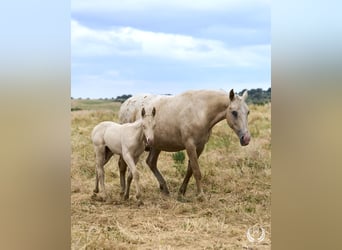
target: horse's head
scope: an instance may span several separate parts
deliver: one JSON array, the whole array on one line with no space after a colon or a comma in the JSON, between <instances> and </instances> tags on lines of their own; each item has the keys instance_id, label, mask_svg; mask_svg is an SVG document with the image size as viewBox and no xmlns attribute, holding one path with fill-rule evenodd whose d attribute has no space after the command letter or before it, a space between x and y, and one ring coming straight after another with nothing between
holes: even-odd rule
<instances>
[{"instance_id":1,"label":"horse's head","mask_svg":"<svg viewBox=\"0 0 342 250\"><path fill-rule=\"evenodd\" d=\"M155 107L154 106L150 112L146 112L144 107L141 111L142 122L143 132L145 136L147 145L150 146L154 145L153 144L154 138L154 129L156 125L154 117L155 117L156 111Z\"/></svg>"},{"instance_id":2,"label":"horse's head","mask_svg":"<svg viewBox=\"0 0 342 250\"><path fill-rule=\"evenodd\" d=\"M230 103L227 112L226 117L228 125L232 128L239 138L240 139L240 143L243 147L244 146L248 145L250 140L250 134L248 130L248 118L249 110L247 105L245 101L247 97L247 91L244 91L243 95L242 96L236 95L232 89L229 94Z\"/></svg>"}]
</instances>

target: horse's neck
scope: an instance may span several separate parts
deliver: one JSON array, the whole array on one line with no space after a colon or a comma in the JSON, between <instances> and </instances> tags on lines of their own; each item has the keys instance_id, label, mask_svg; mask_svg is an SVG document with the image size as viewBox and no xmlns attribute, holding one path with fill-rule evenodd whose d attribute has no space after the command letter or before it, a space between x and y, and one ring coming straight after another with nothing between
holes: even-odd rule
<instances>
[{"instance_id":1,"label":"horse's neck","mask_svg":"<svg viewBox=\"0 0 342 250\"><path fill-rule=\"evenodd\" d=\"M229 106L229 99L228 95L222 94L221 93L216 96L209 98L208 104L207 115L209 123L209 129L211 129L219 122L225 119L228 106Z\"/></svg>"}]
</instances>

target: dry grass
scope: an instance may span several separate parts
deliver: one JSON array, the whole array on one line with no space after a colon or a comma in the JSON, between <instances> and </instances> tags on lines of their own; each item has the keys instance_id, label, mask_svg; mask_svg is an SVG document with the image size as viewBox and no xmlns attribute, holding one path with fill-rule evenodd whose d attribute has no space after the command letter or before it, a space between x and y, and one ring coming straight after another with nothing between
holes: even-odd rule
<instances>
[{"instance_id":1,"label":"dry grass","mask_svg":"<svg viewBox=\"0 0 342 250\"><path fill-rule=\"evenodd\" d=\"M171 153L162 152L159 158L158 166L167 181L171 193L170 197L166 197L160 193L157 181L145 163L146 153L142 156L138 165L141 175L141 182L144 205L139 207L133 197L136 188L132 185L131 199L127 201L121 201L119 195L120 189L117 162L117 155L106 165L106 185L112 196L114 203L109 205L91 200L92 191L94 187L94 178L95 168L93 148L90 139L91 130L99 122L105 120L117 120L118 103L111 103L109 109L103 109L103 104L99 102L93 104L88 100L89 110L73 111L72 119L71 210L72 249L253 249L271 249L271 220L270 216L271 194L271 105L259 106L250 106L251 111L249 124L252 137L251 143L246 147L241 147L237 138L224 120L213 128L212 136L199 160L203 177L203 185L208 201L201 202L197 201L194 178L190 180L186 196L190 202L184 203L177 201L177 192L182 182L186 167L187 159L184 164L175 163ZM266 239L256 247L246 239L246 230L256 224L261 225L266 231Z\"/></svg>"}]
</instances>

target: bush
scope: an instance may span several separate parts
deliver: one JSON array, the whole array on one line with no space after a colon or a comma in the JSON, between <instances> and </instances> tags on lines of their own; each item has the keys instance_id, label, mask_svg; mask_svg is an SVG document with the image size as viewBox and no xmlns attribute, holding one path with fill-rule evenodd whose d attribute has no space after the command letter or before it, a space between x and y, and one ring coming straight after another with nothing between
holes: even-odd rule
<instances>
[{"instance_id":1,"label":"bush","mask_svg":"<svg viewBox=\"0 0 342 250\"><path fill-rule=\"evenodd\" d=\"M175 164L173 165L176 169L178 173L182 176L185 175L186 170L183 164L184 164L185 159L185 155L183 151L179 151L177 152L172 154L172 158L173 158Z\"/></svg>"},{"instance_id":2,"label":"bush","mask_svg":"<svg viewBox=\"0 0 342 250\"><path fill-rule=\"evenodd\" d=\"M183 151L179 151L177 152L173 154L172 153L172 157L175 163L178 164L183 164L185 159L185 155Z\"/></svg>"},{"instance_id":3,"label":"bush","mask_svg":"<svg viewBox=\"0 0 342 250\"><path fill-rule=\"evenodd\" d=\"M77 107L73 108L71 108L71 111L76 111L83 110L81 108Z\"/></svg>"}]
</instances>

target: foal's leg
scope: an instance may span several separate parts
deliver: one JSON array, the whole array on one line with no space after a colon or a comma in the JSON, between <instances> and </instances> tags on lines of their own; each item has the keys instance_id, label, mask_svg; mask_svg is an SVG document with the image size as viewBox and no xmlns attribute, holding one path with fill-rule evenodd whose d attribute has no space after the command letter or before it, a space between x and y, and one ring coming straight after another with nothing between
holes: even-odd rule
<instances>
[{"instance_id":1,"label":"foal's leg","mask_svg":"<svg viewBox=\"0 0 342 250\"><path fill-rule=\"evenodd\" d=\"M97 172L99 158L103 157L104 156L100 156L105 154L105 148L102 146L94 146L95 156L95 166L96 164L95 171L95 187L93 191L94 193L98 193L99 191L99 183L98 170Z\"/></svg>"},{"instance_id":2,"label":"foal's leg","mask_svg":"<svg viewBox=\"0 0 342 250\"><path fill-rule=\"evenodd\" d=\"M98 184L100 181L101 188L105 195L105 199L106 197L106 192L104 182L104 171L105 157L105 153L106 151L105 146L99 146L95 148L96 160L96 177L94 193L98 193L99 191ZM93 196L94 198L97 196Z\"/></svg>"},{"instance_id":3,"label":"foal's leg","mask_svg":"<svg viewBox=\"0 0 342 250\"><path fill-rule=\"evenodd\" d=\"M153 148L152 147L146 160L146 162L157 179L159 183L161 191L166 195L169 195L170 193L169 191L165 180L159 171L157 167L157 161L161 150L160 150Z\"/></svg>"},{"instance_id":4,"label":"foal's leg","mask_svg":"<svg viewBox=\"0 0 342 250\"><path fill-rule=\"evenodd\" d=\"M129 197L130 189L130 187L133 177L132 173L130 169L128 169L127 184L124 194L124 198L126 201Z\"/></svg>"},{"instance_id":5,"label":"foal's leg","mask_svg":"<svg viewBox=\"0 0 342 250\"><path fill-rule=\"evenodd\" d=\"M93 191L95 195L96 194L99 192L98 182L99 183L98 175L97 171L97 167L95 167L95 187Z\"/></svg>"},{"instance_id":6,"label":"foal's leg","mask_svg":"<svg viewBox=\"0 0 342 250\"><path fill-rule=\"evenodd\" d=\"M126 184L125 177L126 173L127 165L122 156L121 154L118 162L120 174L120 180L121 190L120 195L122 198L124 194L126 189Z\"/></svg>"},{"instance_id":7,"label":"foal's leg","mask_svg":"<svg viewBox=\"0 0 342 250\"><path fill-rule=\"evenodd\" d=\"M187 171L185 177L181 186L179 190L179 195L185 196L183 195L185 195L188 183L193 173L190 163L190 159L188 162L188 164ZM205 145L197 147L196 151L197 153L197 160L203 151Z\"/></svg>"},{"instance_id":8,"label":"foal's leg","mask_svg":"<svg viewBox=\"0 0 342 250\"><path fill-rule=\"evenodd\" d=\"M136 162L129 153L126 153L122 155L129 168L130 174L129 172L129 176L133 176L134 181L136 188L136 198L139 202L139 204L142 204L140 191L139 178L139 173L136 167ZM129 191L129 185L127 185L127 187L126 191L130 192ZM128 182L130 182L129 179ZM128 196L128 193L127 194ZM126 197L126 194L125 195Z\"/></svg>"},{"instance_id":9,"label":"foal's leg","mask_svg":"<svg viewBox=\"0 0 342 250\"><path fill-rule=\"evenodd\" d=\"M102 165L104 166L109 160L112 157L113 153L106 147L104 147L100 146L102 147L97 147L95 148L96 160L96 165L98 165L98 160L103 160ZM98 186L99 182L99 178L97 168L96 166L95 173L96 173L95 188L93 191L94 193L98 193L99 192L99 188Z\"/></svg>"},{"instance_id":10,"label":"foal's leg","mask_svg":"<svg viewBox=\"0 0 342 250\"><path fill-rule=\"evenodd\" d=\"M105 157L103 165L104 167L110 159L113 155L113 154L107 146L105 149ZM108 196L106 192L105 196L106 194L106 202L108 203L112 203L112 201L111 196Z\"/></svg>"}]
</instances>

